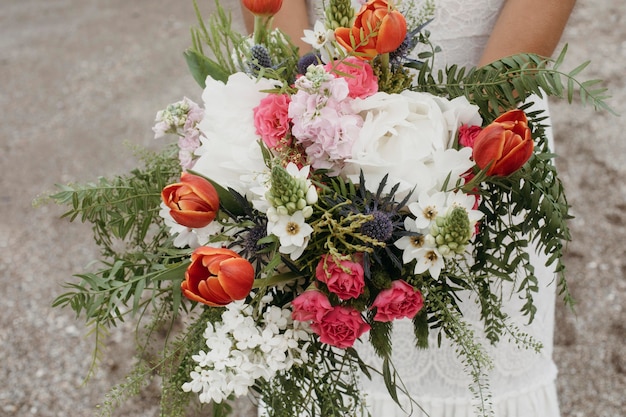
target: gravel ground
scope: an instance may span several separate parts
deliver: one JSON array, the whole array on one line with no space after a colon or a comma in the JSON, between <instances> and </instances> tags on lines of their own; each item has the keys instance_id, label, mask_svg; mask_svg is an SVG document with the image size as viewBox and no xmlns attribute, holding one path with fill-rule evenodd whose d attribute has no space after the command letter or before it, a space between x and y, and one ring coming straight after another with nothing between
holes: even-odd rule
<instances>
[{"instance_id":1,"label":"gravel ground","mask_svg":"<svg viewBox=\"0 0 626 417\"><path fill-rule=\"evenodd\" d=\"M112 330L100 372L86 385L82 384L91 360L92 340L70 310L51 309L52 300L64 290L60 287L96 255L88 227L59 219L62 209L54 206L31 207L32 200L58 183L89 180L129 170L134 162L131 152L123 150L125 141L144 146L155 146L150 129L155 111L185 95L197 100L200 92L187 72L181 53L189 44L189 26L195 23L191 1L175 2L163 0L15 0L3 2L0 12L0 115L0 163L2 188L14 190L0 196L0 293L0 381L0 416L82 417L91 415L109 387L123 377L130 364L133 345L132 324ZM623 244L626 204L626 148L624 119L560 101L552 106L560 168L576 218L570 223L574 237L566 258L571 289L578 302L575 315L558 304L555 356L561 372L558 386L563 417L613 417L625 415L626 369L625 324L626 264ZM617 113L626 114L626 93L624 71L626 64L626 2L610 0L579 0L562 42L570 43L568 62L574 65L591 58L592 62L586 76L603 79L615 97L610 101ZM121 416L157 416L158 386L156 382L114 414ZM203 1L206 15L212 2ZM235 8L235 0L223 2Z\"/></svg>"}]
</instances>

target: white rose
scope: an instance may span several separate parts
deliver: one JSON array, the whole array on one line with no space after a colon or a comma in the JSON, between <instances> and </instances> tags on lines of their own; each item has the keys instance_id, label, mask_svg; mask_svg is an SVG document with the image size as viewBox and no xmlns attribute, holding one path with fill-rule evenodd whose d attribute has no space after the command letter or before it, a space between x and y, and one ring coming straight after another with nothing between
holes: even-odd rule
<instances>
[{"instance_id":1,"label":"white rose","mask_svg":"<svg viewBox=\"0 0 626 417\"><path fill-rule=\"evenodd\" d=\"M354 181L358 179L359 171L363 171L368 189L375 191L383 177L388 173L387 189L399 182L398 197L402 197L414 188L413 201L422 191L430 191L441 185L448 173L441 173L441 166L446 164L436 163L435 155L447 154L445 160L449 160L455 151L449 148L457 127L458 120L467 118L462 110L467 110L460 101L452 104L447 100L425 93L406 91L400 94L379 93L362 100L355 100L353 107L364 117L364 123L359 136L353 145L351 158L347 160L343 173ZM453 159L467 162L456 168L454 175L472 166L466 152ZM456 178L451 178L453 185Z\"/></svg>"},{"instance_id":2,"label":"white rose","mask_svg":"<svg viewBox=\"0 0 626 417\"><path fill-rule=\"evenodd\" d=\"M275 88L274 82L266 79L255 80L242 73L232 74L226 83L207 78L202 98L204 102L205 114L198 127L205 137L201 137L201 146L194 152L200 156L192 169L225 187L231 187L243 195L249 192L250 187L256 186L255 180L257 176L266 170L254 125L253 110L267 94L261 91Z\"/></svg>"}]
</instances>

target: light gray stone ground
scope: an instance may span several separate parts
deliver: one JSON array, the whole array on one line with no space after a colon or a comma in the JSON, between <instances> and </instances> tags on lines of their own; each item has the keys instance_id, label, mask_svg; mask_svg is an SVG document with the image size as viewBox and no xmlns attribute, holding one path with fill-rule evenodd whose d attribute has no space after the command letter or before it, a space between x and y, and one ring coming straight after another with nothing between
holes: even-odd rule
<instances>
[{"instance_id":1,"label":"light gray stone ground","mask_svg":"<svg viewBox=\"0 0 626 417\"><path fill-rule=\"evenodd\" d=\"M112 331L101 371L86 386L81 383L89 367L92 344L81 321L76 321L71 311L50 308L52 300L63 291L62 284L96 255L88 227L58 219L62 209L50 205L32 209L30 201L59 182L93 180L98 176L124 172L133 166L133 156L123 146L124 141L153 147L151 128L154 112L185 95L197 100L200 92L188 74L181 53L189 44L189 26L195 23L191 1L139 0L4 0L0 9L0 183L5 191L0 197L0 416L89 417L110 386L123 376L131 361L133 324ZM615 417L625 415L626 369L625 334L626 255L624 249L626 213L626 120L603 113L595 113L579 104L552 103L560 168L576 218L571 223L574 239L566 257L570 286L578 302L575 315L558 305L555 356L560 369L559 391L563 417ZM626 2L610 0L580 0L562 41L570 43L569 66L592 59L587 76L604 79L614 97L611 102L617 113L626 114L626 93L624 71L626 64ZM115 416L157 416L158 384L154 384L138 398L119 409ZM203 1L205 16L213 2ZM235 0L223 2L235 8Z\"/></svg>"}]
</instances>

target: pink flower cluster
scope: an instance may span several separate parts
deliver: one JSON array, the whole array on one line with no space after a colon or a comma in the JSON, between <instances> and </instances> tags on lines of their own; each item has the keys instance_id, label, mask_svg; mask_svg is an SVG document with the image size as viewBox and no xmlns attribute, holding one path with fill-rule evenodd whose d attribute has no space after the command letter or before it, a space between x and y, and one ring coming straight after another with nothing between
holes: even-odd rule
<instances>
[{"instance_id":1,"label":"pink flower cluster","mask_svg":"<svg viewBox=\"0 0 626 417\"><path fill-rule=\"evenodd\" d=\"M349 305L333 305L324 289L333 294L343 301L357 298L363 295L365 286L364 273L361 263L345 260L336 261L329 255L323 255L316 268L316 277L319 283L326 284L320 288L308 290L296 297L292 303L294 320L310 322L312 330L319 335L321 342L340 348L345 348L353 346L354 342L372 327L365 321L360 311ZM376 311L373 320L381 322L390 322L396 319L405 318L412 318L423 308L423 300L421 292L402 280L393 280L390 288L380 291L369 308Z\"/></svg>"},{"instance_id":2,"label":"pink flower cluster","mask_svg":"<svg viewBox=\"0 0 626 417\"><path fill-rule=\"evenodd\" d=\"M351 157L353 143L358 138L364 119L353 109L352 102L357 99L363 99L377 92L378 86L377 80L370 65L352 57L322 66L311 67L307 73L295 82L296 93L292 95L284 94L271 94L264 98L254 110L254 122L257 133L271 150L280 151L295 144L303 148L306 155L306 163L316 169L328 169L336 174L342 168L344 160Z\"/></svg>"},{"instance_id":3,"label":"pink flower cluster","mask_svg":"<svg viewBox=\"0 0 626 417\"><path fill-rule=\"evenodd\" d=\"M156 122L153 128L155 134L155 138L159 138L167 134L174 134L178 135L179 157L181 167L185 170L192 168L194 164L194 152L200 145L200 139L201 133L198 127L198 123L204 118L204 110L197 104L186 97L181 101L168 105L166 109L158 112L155 120Z\"/></svg>"}]
</instances>

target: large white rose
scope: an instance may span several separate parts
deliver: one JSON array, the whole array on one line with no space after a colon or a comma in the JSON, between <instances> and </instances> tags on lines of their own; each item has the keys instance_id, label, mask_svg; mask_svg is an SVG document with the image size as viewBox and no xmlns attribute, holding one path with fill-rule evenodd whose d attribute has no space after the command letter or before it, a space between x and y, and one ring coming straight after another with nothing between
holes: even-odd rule
<instances>
[{"instance_id":1,"label":"large white rose","mask_svg":"<svg viewBox=\"0 0 626 417\"><path fill-rule=\"evenodd\" d=\"M403 196L414 188L413 201L421 192L434 190L441 186L450 172L456 177L474 165L470 160L471 152L458 152L450 147L459 124L477 115L477 109L466 101L458 100L454 102L425 93L405 91L399 94L378 93L362 100L355 100L353 107L360 113L364 120L360 134L353 146L351 158L347 160L342 173L354 181L358 179L359 171L363 171L368 189L375 191L384 176L389 173L387 188L399 183L398 196ZM451 178L451 183L455 184L456 178ZM455 166L449 165L452 160ZM447 172L441 172L448 167Z\"/></svg>"},{"instance_id":2,"label":"large white rose","mask_svg":"<svg viewBox=\"0 0 626 417\"><path fill-rule=\"evenodd\" d=\"M268 93L261 92L275 87L274 82L266 79L255 80L242 73L236 73L230 76L226 84L208 77L202 96L205 110L204 117L198 126L205 137L201 139L201 146L194 152L200 156L192 169L225 187L230 187L244 195L249 193L249 189L256 185L255 178L266 170L253 121L253 110Z\"/></svg>"}]
</instances>

